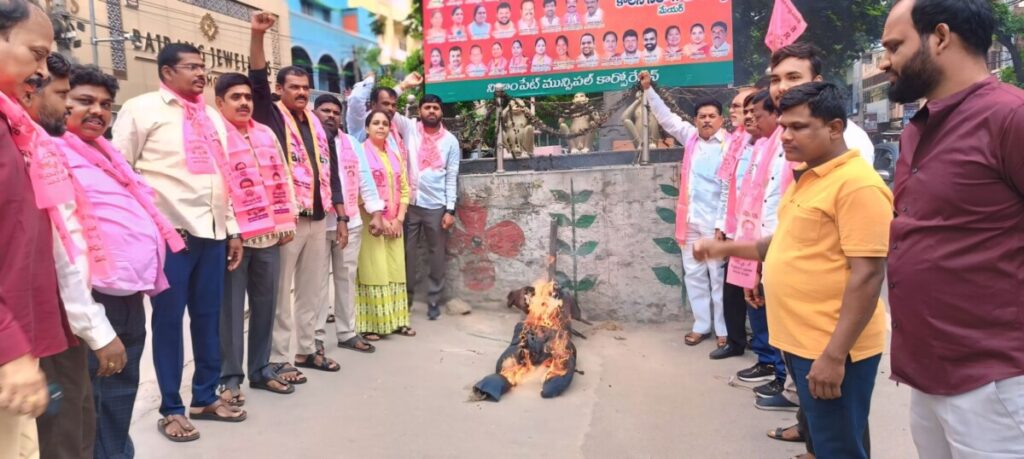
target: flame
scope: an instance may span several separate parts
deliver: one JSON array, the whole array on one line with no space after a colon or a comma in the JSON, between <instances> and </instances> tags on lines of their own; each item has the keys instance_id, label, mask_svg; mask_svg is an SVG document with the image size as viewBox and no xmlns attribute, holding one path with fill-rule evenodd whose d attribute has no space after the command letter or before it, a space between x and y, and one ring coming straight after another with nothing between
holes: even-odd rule
<instances>
[{"instance_id":1,"label":"flame","mask_svg":"<svg viewBox=\"0 0 1024 459\"><path fill-rule=\"evenodd\" d=\"M527 318L521 331L519 349L514 355L508 357L502 362L500 374L506 378L513 386L518 385L534 368L531 359L530 351L526 344L528 336L539 337L548 337L543 352L550 357L541 364L548 367L544 380L565 375L568 371L568 361L571 355L569 349L569 319L563 308L563 301L556 297L557 290L554 281L538 281L534 286L534 294L526 299L529 305Z\"/></svg>"}]
</instances>

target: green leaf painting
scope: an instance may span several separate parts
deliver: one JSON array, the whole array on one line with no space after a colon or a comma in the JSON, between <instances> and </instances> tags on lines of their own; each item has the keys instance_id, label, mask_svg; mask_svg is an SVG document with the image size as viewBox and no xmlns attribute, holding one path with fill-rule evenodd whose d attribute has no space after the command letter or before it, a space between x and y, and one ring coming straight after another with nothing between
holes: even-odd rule
<instances>
[{"instance_id":1,"label":"green leaf painting","mask_svg":"<svg viewBox=\"0 0 1024 459\"><path fill-rule=\"evenodd\" d=\"M588 190L583 190L573 195L572 200L573 204L582 204L587 202L591 197L594 191Z\"/></svg>"},{"instance_id":2,"label":"green leaf painting","mask_svg":"<svg viewBox=\"0 0 1024 459\"><path fill-rule=\"evenodd\" d=\"M555 274L556 282L560 287L567 288L571 290L575 290L575 286L574 286L572 281L567 274L561 271L556 271L556 276Z\"/></svg>"},{"instance_id":3,"label":"green leaf painting","mask_svg":"<svg viewBox=\"0 0 1024 459\"><path fill-rule=\"evenodd\" d=\"M666 266L652 267L652 269L657 278L663 285L672 286L683 286L680 276L670 267Z\"/></svg>"},{"instance_id":4,"label":"green leaf painting","mask_svg":"<svg viewBox=\"0 0 1024 459\"><path fill-rule=\"evenodd\" d=\"M669 197L678 198L679 194L679 189L672 185L667 184L663 184L659 186L663 193Z\"/></svg>"},{"instance_id":5,"label":"green leaf painting","mask_svg":"<svg viewBox=\"0 0 1024 459\"><path fill-rule=\"evenodd\" d=\"M566 242L560 239L556 241L557 248L559 253L563 254L567 254L569 255L573 254L573 250L571 246Z\"/></svg>"},{"instance_id":6,"label":"green leaf painting","mask_svg":"<svg viewBox=\"0 0 1024 459\"><path fill-rule=\"evenodd\" d=\"M593 253L596 249L598 245L598 241L587 241L582 244L578 247L576 251L576 255L581 256L587 256Z\"/></svg>"},{"instance_id":7,"label":"green leaf painting","mask_svg":"<svg viewBox=\"0 0 1024 459\"><path fill-rule=\"evenodd\" d=\"M580 215L576 220L575 224L576 228L586 229L593 225L597 218L597 215Z\"/></svg>"},{"instance_id":8,"label":"green leaf painting","mask_svg":"<svg viewBox=\"0 0 1024 459\"><path fill-rule=\"evenodd\" d=\"M560 227L567 227L572 225L571 219L564 214L556 213L551 213L550 215L552 219L556 221L556 224Z\"/></svg>"},{"instance_id":9,"label":"green leaf painting","mask_svg":"<svg viewBox=\"0 0 1024 459\"><path fill-rule=\"evenodd\" d=\"M668 254L678 255L682 253L681 249L674 237L669 237L665 238L659 238L653 239L654 243L663 251Z\"/></svg>"},{"instance_id":10,"label":"green leaf painting","mask_svg":"<svg viewBox=\"0 0 1024 459\"><path fill-rule=\"evenodd\" d=\"M571 198L570 194L562 190L550 190L555 200L559 202L568 204L572 202L572 198Z\"/></svg>"},{"instance_id":11,"label":"green leaf painting","mask_svg":"<svg viewBox=\"0 0 1024 459\"><path fill-rule=\"evenodd\" d=\"M589 291L596 287L598 280L596 276L592 275L588 275L579 281L579 283L577 286L577 292L584 292Z\"/></svg>"},{"instance_id":12,"label":"green leaf painting","mask_svg":"<svg viewBox=\"0 0 1024 459\"><path fill-rule=\"evenodd\" d=\"M656 210L656 211L661 220L666 223L675 224L676 218L676 214L675 210L667 208L659 207Z\"/></svg>"}]
</instances>

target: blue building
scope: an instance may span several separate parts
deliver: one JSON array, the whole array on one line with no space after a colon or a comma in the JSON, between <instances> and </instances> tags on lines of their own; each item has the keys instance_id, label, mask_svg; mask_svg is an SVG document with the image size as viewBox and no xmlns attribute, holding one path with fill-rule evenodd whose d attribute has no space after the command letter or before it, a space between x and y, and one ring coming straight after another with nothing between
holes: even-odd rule
<instances>
[{"instance_id":1,"label":"blue building","mask_svg":"<svg viewBox=\"0 0 1024 459\"><path fill-rule=\"evenodd\" d=\"M291 41L291 60L293 65L303 67L313 75L313 85L316 90L341 93L355 84L357 75L362 74L357 69L361 63L355 63L356 48L368 49L377 45L377 38L369 28L373 19L370 12L362 8L349 7L350 0L288 0Z\"/></svg>"}]
</instances>

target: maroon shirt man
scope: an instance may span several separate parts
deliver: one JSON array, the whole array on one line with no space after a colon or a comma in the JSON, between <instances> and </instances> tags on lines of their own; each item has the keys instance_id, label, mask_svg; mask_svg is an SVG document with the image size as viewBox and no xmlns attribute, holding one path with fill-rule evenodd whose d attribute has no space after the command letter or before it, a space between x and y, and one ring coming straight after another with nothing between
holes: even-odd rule
<instances>
[{"instance_id":1,"label":"maroon shirt man","mask_svg":"<svg viewBox=\"0 0 1024 459\"><path fill-rule=\"evenodd\" d=\"M892 323L892 378L911 387L911 430L921 458L980 457L1024 457L1024 90L998 82L988 71L987 57L996 23L990 0L902 0L893 6L881 41L888 52L880 67L890 74L889 99L903 104L927 97L928 102L903 131L894 187L896 216L892 223L888 273Z\"/></svg>"}]
</instances>

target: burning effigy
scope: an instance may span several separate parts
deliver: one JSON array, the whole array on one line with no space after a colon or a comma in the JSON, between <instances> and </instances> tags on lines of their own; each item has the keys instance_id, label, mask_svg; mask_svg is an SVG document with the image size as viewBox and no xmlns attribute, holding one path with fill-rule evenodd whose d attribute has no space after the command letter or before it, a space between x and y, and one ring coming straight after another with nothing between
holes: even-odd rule
<instances>
[{"instance_id":1,"label":"burning effigy","mask_svg":"<svg viewBox=\"0 0 1024 459\"><path fill-rule=\"evenodd\" d=\"M515 326L510 346L501 354L497 362L495 372L479 381L473 388L475 399L499 401L504 394L524 380L527 375L539 368L546 368L541 393L542 398L552 398L560 395L569 387L576 371L577 350L571 339L573 333L571 322L576 309L571 297L563 294L552 281L542 281L533 286L509 294L509 306L524 310L526 318Z\"/></svg>"}]
</instances>

